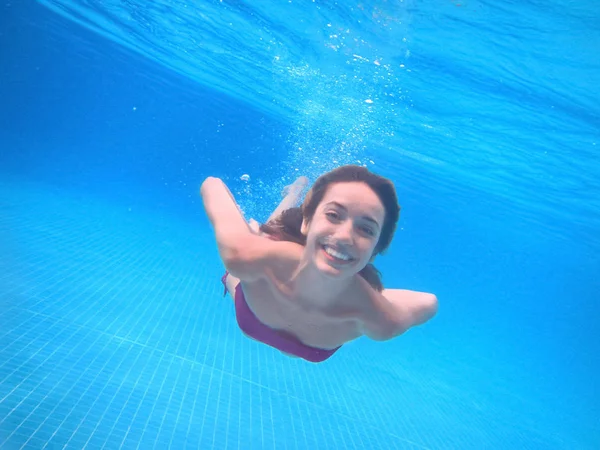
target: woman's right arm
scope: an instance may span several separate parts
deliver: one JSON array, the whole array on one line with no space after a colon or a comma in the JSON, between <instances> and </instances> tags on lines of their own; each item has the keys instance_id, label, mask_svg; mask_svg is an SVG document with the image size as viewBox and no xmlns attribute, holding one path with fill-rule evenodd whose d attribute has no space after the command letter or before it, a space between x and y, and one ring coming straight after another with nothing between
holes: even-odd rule
<instances>
[{"instance_id":1,"label":"woman's right arm","mask_svg":"<svg viewBox=\"0 0 600 450\"><path fill-rule=\"evenodd\" d=\"M214 231L220 255L228 271L235 277L249 281L264 276L266 267L275 260L285 256L287 243L279 242L255 234L248 225L229 190L222 180L210 176L203 182L200 191L205 209Z\"/></svg>"}]
</instances>

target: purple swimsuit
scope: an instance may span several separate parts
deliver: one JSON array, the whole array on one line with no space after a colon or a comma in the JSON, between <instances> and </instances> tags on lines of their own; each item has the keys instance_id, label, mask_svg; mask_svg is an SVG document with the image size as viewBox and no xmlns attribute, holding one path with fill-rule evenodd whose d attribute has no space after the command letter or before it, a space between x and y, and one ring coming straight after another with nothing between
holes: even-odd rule
<instances>
[{"instance_id":1,"label":"purple swimsuit","mask_svg":"<svg viewBox=\"0 0 600 450\"><path fill-rule=\"evenodd\" d=\"M245 298L241 284L240 282L236 287L235 292L235 305L237 322L241 330L250 337L264 343L281 351L304 359L311 362L320 362L324 361L333 355L340 347L329 350L312 347L305 344L292 334L286 331L273 329L262 323L256 316L250 308ZM225 296L227 292L226 279L228 272L221 278L225 288Z\"/></svg>"}]
</instances>

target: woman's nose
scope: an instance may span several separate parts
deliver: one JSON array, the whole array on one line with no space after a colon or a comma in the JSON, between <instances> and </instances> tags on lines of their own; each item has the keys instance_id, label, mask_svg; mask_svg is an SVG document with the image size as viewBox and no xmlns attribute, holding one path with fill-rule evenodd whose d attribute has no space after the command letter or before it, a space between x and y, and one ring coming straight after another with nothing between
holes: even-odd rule
<instances>
[{"instance_id":1,"label":"woman's nose","mask_svg":"<svg viewBox=\"0 0 600 450\"><path fill-rule=\"evenodd\" d=\"M336 231L335 236L338 242L342 242L343 243L348 244L352 243L353 239L353 228L351 222L344 222L338 226Z\"/></svg>"}]
</instances>

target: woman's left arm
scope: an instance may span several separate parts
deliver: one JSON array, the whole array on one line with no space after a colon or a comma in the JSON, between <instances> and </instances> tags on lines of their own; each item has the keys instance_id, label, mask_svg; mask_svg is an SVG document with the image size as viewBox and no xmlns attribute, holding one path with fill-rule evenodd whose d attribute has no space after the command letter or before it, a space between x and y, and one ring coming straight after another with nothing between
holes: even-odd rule
<instances>
[{"instance_id":1,"label":"woman's left arm","mask_svg":"<svg viewBox=\"0 0 600 450\"><path fill-rule=\"evenodd\" d=\"M434 294L430 293L399 289L384 289L381 295L389 302L392 312L391 316L397 323L400 329L407 329L413 326L421 325L434 317L438 309L438 302L437 298Z\"/></svg>"},{"instance_id":2,"label":"woman's left arm","mask_svg":"<svg viewBox=\"0 0 600 450\"><path fill-rule=\"evenodd\" d=\"M438 309L438 301L436 295L429 293L399 289L385 289L380 293L369 286L365 286L374 309L374 315L365 325L365 334L369 337L376 340L386 340L391 339L405 332L412 327L423 324L435 316Z\"/></svg>"}]
</instances>

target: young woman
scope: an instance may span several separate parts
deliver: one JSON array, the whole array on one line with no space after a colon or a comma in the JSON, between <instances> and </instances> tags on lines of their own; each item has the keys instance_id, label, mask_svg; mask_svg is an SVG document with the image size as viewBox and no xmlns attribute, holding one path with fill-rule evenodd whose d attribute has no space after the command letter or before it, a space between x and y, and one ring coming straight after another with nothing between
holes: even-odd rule
<instances>
[{"instance_id":1,"label":"young woman","mask_svg":"<svg viewBox=\"0 0 600 450\"><path fill-rule=\"evenodd\" d=\"M388 248L394 235L400 209L393 184L363 167L350 165L340 167L319 177L308 193L300 208L296 205L308 180L303 176L287 188L287 195L266 223L259 227L255 221L246 222L228 188L219 178L208 177L201 185L201 194L206 211L214 230L220 255L227 270L222 280L234 300L238 325L246 335L290 355L314 362L325 361L345 343L362 336L377 340L389 340L433 317L437 310L437 298L433 294L397 289L384 289L378 272L372 264L373 259Z\"/></svg>"}]
</instances>

